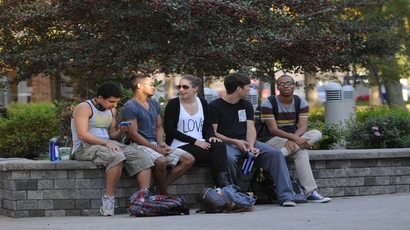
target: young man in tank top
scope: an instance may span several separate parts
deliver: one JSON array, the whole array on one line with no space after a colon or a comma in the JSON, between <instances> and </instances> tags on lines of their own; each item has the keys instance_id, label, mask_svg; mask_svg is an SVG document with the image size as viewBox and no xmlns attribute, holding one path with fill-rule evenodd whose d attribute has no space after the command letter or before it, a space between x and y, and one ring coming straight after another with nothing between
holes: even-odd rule
<instances>
[{"instance_id":1,"label":"young man in tank top","mask_svg":"<svg viewBox=\"0 0 410 230\"><path fill-rule=\"evenodd\" d=\"M134 147L123 144L116 141L122 134L128 130L128 126L123 126L117 127L116 120L117 113L116 106L122 95L120 88L116 85L112 83L104 83L98 87L96 97L81 103L74 109L71 121L71 125L73 140L73 154L76 159L80 161L92 161L97 165L102 165L106 167L106 188L105 193L102 198L102 205L100 209L101 214L105 216L110 216L114 215L115 198L114 193L115 187L120 178L123 166L128 173L130 177L136 176L139 188L141 189L150 187L152 162L149 157L139 151Z\"/></svg>"}]
</instances>

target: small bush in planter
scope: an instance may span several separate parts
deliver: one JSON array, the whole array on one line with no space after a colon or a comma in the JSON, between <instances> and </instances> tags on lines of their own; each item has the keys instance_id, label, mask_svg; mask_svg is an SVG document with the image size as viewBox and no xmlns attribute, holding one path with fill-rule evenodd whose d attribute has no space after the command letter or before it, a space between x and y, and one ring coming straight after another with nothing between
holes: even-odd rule
<instances>
[{"instance_id":1,"label":"small bush in planter","mask_svg":"<svg viewBox=\"0 0 410 230\"><path fill-rule=\"evenodd\" d=\"M368 116L362 123L354 122L348 123L348 128L346 134L346 140L349 148L369 149L376 148L401 148L410 147L410 118L409 113L394 113L384 114L373 117Z\"/></svg>"},{"instance_id":2,"label":"small bush in planter","mask_svg":"<svg viewBox=\"0 0 410 230\"><path fill-rule=\"evenodd\" d=\"M341 125L324 123L323 121L319 120L318 120L314 122L310 122L309 126L309 130L314 129L321 131L322 135L322 139L313 146L315 150L316 149L324 150L331 149L337 144L342 144L344 140L343 134L343 130L341 129Z\"/></svg>"},{"instance_id":3,"label":"small bush in planter","mask_svg":"<svg viewBox=\"0 0 410 230\"><path fill-rule=\"evenodd\" d=\"M8 119L0 115L0 157L19 157L31 159L34 159L40 156L40 154L48 152L49 140L54 136L58 136L58 124L59 120L57 118L54 105L51 103L27 103L11 103L7 109L8 115Z\"/></svg>"}]
</instances>

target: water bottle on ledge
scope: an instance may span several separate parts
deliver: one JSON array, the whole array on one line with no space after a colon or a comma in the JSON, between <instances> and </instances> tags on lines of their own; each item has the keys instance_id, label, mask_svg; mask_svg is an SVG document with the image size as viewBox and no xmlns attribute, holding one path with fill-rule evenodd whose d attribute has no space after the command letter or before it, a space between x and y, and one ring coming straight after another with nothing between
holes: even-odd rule
<instances>
[{"instance_id":1,"label":"water bottle on ledge","mask_svg":"<svg viewBox=\"0 0 410 230\"><path fill-rule=\"evenodd\" d=\"M252 168L254 161L255 156L252 152L248 152L248 156L245 160L242 167L241 172L244 175L248 175L250 172Z\"/></svg>"},{"instance_id":2,"label":"water bottle on ledge","mask_svg":"<svg viewBox=\"0 0 410 230\"><path fill-rule=\"evenodd\" d=\"M59 161L59 146L58 142L59 138L57 135L57 137L53 137L49 142L49 147L50 161L57 162L55 161Z\"/></svg>"}]
</instances>

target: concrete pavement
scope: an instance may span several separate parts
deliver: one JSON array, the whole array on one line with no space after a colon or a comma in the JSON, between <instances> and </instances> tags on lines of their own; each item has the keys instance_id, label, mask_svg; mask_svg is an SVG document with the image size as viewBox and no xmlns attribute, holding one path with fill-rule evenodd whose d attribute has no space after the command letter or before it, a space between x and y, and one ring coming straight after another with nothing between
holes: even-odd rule
<instances>
[{"instance_id":1,"label":"concrete pavement","mask_svg":"<svg viewBox=\"0 0 410 230\"><path fill-rule=\"evenodd\" d=\"M192 229L196 230L207 229L228 230L245 229L272 229L325 230L332 229L355 230L360 229L383 230L410 230L410 193L400 194L335 198L331 202L324 204L299 204L295 207L281 207L277 205L257 205L255 211L248 213L222 214L211 214L195 213L195 210L191 210L191 215L185 216L152 217L138 218L125 215L116 215L112 217L48 217L16 219L0 216L0 230L7 230L46 230L51 229L55 230L66 229L122 229L154 230L159 229L174 230Z\"/></svg>"}]
</instances>

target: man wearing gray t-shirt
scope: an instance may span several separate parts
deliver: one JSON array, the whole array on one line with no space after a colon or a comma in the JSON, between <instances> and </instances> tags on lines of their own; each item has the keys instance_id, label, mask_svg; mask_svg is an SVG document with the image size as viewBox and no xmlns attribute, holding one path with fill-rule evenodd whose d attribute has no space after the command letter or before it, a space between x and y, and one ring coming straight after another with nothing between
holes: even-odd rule
<instances>
[{"instance_id":1,"label":"man wearing gray t-shirt","mask_svg":"<svg viewBox=\"0 0 410 230\"><path fill-rule=\"evenodd\" d=\"M149 75L141 74L133 74L130 78L130 83L134 94L133 98L126 102L121 112L123 120L133 122L128 127L127 133L133 142L132 144L150 156L155 165L154 174L158 184L157 193L167 195L168 191L167 186L185 173L194 163L195 159L190 153L178 148L170 148L164 141L164 130L162 126L161 109L159 103L149 97L153 95L155 90L153 81ZM166 167L172 168L167 174Z\"/></svg>"}]
</instances>

